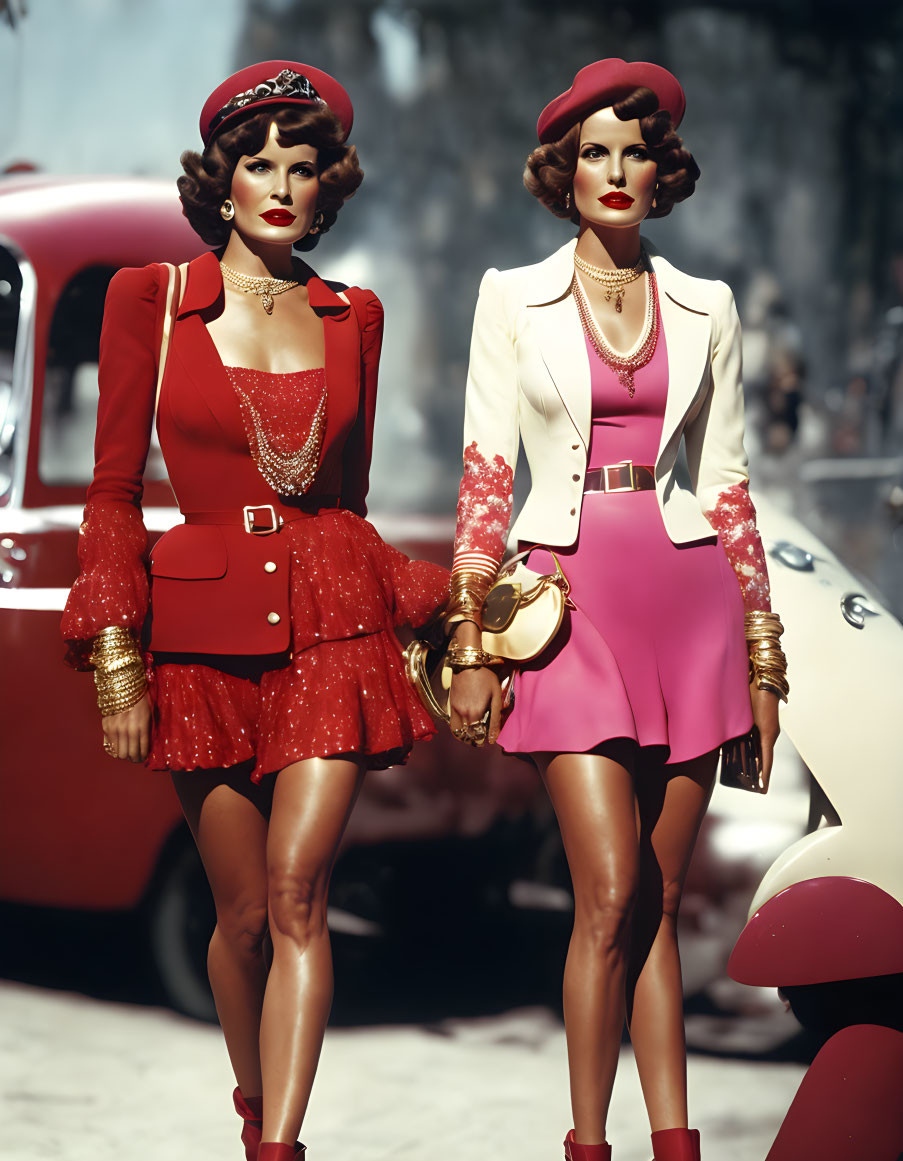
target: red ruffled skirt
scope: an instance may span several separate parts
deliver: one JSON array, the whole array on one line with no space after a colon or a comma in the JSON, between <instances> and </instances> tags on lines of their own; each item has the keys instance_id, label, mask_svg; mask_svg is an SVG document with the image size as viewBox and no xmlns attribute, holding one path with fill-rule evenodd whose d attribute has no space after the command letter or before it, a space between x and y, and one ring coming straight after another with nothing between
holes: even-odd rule
<instances>
[{"instance_id":1,"label":"red ruffled skirt","mask_svg":"<svg viewBox=\"0 0 903 1161\"><path fill-rule=\"evenodd\" d=\"M439 566L411 559L381 539L373 526L345 509L327 510L287 523L279 534L289 541L291 559L292 654L285 658L156 654L150 676L156 718L147 766L157 770L219 769L254 759L253 781L306 758L353 754L363 758L370 769L403 763L414 742L434 734L434 725L406 680L395 625L424 625L448 596L448 572Z\"/></svg>"}]
</instances>

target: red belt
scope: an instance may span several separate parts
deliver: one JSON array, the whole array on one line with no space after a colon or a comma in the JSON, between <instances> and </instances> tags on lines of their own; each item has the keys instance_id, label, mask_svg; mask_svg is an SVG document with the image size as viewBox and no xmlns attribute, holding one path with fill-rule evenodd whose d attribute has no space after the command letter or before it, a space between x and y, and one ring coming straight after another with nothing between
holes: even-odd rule
<instances>
[{"instance_id":1,"label":"red belt","mask_svg":"<svg viewBox=\"0 0 903 1161\"><path fill-rule=\"evenodd\" d=\"M587 471L585 479L584 492L596 492L613 493L656 489L654 467L650 465L636 465L630 459L620 463L608 465Z\"/></svg>"},{"instance_id":2,"label":"red belt","mask_svg":"<svg viewBox=\"0 0 903 1161\"><path fill-rule=\"evenodd\" d=\"M322 509L339 507L339 496L299 496L299 503L290 505L282 504L247 505L240 509L214 510L182 513L186 524L241 526L251 535L269 535L278 531L283 524L306 516L310 516Z\"/></svg>"}]
</instances>

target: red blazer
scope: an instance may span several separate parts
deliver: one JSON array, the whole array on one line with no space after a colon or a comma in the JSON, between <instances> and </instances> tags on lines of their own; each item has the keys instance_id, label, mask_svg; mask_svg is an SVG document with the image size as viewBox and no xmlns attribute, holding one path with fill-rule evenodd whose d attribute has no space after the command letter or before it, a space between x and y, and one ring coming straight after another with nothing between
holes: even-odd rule
<instances>
[{"instance_id":1,"label":"red blazer","mask_svg":"<svg viewBox=\"0 0 903 1161\"><path fill-rule=\"evenodd\" d=\"M114 276L108 291L101 339L95 476L89 490L80 556L83 571L74 588L62 627L67 638L86 640L108 624L125 622L141 630L142 611L141 577L123 570L123 545L138 545L142 480L154 418L158 356L167 285L166 267L153 265L140 269L123 269ZM288 548L281 535L251 536L239 525L181 524L164 535L155 545L150 564L152 586L149 648L160 651L268 655L286 650L290 639ZM289 515L291 501L283 505L259 472L251 456L237 398L201 314L224 295L217 256L209 252L189 264L184 293L172 332L157 416L157 429L171 484L182 512L234 511L238 516L245 505L269 505ZM371 291L342 287L352 306L307 266L300 265L312 305L324 324L327 415L319 468L309 494L338 496L340 506L365 517L383 316L380 302ZM105 561L114 567L113 578L95 575Z\"/></svg>"}]
</instances>

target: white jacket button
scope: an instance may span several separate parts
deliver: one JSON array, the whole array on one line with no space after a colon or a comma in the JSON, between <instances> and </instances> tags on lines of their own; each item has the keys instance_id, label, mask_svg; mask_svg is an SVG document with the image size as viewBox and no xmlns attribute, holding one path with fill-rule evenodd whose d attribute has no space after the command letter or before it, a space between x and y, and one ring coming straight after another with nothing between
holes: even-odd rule
<instances>
[{"instance_id":1,"label":"white jacket button","mask_svg":"<svg viewBox=\"0 0 903 1161\"><path fill-rule=\"evenodd\" d=\"M267 616L268 623L272 625L276 625L280 623L281 618L279 614L275 612L270 612Z\"/></svg>"},{"instance_id":2,"label":"white jacket button","mask_svg":"<svg viewBox=\"0 0 903 1161\"><path fill-rule=\"evenodd\" d=\"M277 571L277 564L272 561L267 561L264 565L264 571L268 573L273 573Z\"/></svg>"}]
</instances>

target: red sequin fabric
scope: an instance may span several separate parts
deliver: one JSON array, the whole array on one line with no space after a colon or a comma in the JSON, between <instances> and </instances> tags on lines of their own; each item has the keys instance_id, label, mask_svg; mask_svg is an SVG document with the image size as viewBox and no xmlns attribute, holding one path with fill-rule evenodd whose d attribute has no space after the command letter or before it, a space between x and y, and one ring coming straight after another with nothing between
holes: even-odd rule
<instances>
[{"instance_id":1,"label":"red sequin fabric","mask_svg":"<svg viewBox=\"0 0 903 1161\"><path fill-rule=\"evenodd\" d=\"M323 367L292 373L271 373L236 367L225 367L238 397L250 450L260 472L275 491L282 495L298 495L306 493L316 473L324 432L326 409L326 381ZM306 434L298 430L298 415L313 416Z\"/></svg>"},{"instance_id":2,"label":"red sequin fabric","mask_svg":"<svg viewBox=\"0 0 903 1161\"><path fill-rule=\"evenodd\" d=\"M476 442L472 442L464 451L464 469L458 498L454 565L452 570L488 571L493 577L504 554L506 539L513 504L513 470L498 453L490 461L481 453Z\"/></svg>"},{"instance_id":3,"label":"red sequin fabric","mask_svg":"<svg viewBox=\"0 0 903 1161\"><path fill-rule=\"evenodd\" d=\"M720 534L722 544L740 585L746 611L771 611L770 586L764 550L756 522L756 511L748 491L748 482L745 481L720 492L715 508L705 513L712 527Z\"/></svg>"},{"instance_id":4,"label":"red sequin fabric","mask_svg":"<svg viewBox=\"0 0 903 1161\"><path fill-rule=\"evenodd\" d=\"M256 757L254 780L304 758L349 753L363 754L369 767L380 768L402 761L415 741L435 733L433 724L406 680L394 626L425 624L448 595L448 572L436 565L412 560L382 540L370 523L343 509L330 509L287 523L279 534L290 539L291 563L292 658L267 669L258 658L250 665L237 660L227 668L215 659L157 658L154 680L156 722L148 764L153 770L224 767Z\"/></svg>"},{"instance_id":5,"label":"red sequin fabric","mask_svg":"<svg viewBox=\"0 0 903 1161\"><path fill-rule=\"evenodd\" d=\"M67 600L61 623L62 634L68 647L67 662L79 669L91 669L88 659L93 638L106 627L122 624L138 639L148 611L149 583L147 565L148 538L140 510L127 502L108 500L91 500L86 506L78 540L78 556L80 571Z\"/></svg>"}]
</instances>

